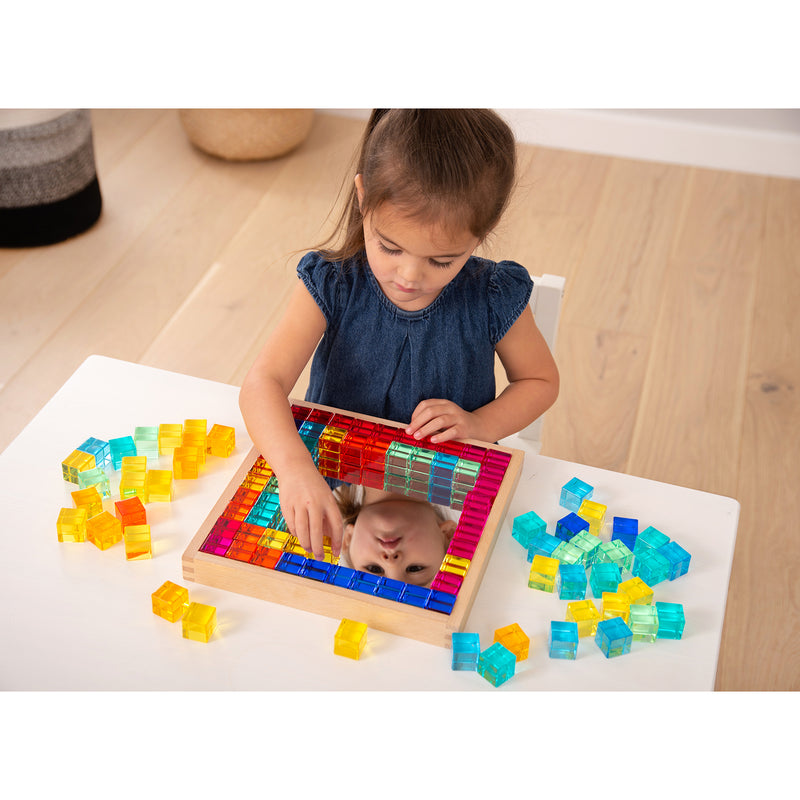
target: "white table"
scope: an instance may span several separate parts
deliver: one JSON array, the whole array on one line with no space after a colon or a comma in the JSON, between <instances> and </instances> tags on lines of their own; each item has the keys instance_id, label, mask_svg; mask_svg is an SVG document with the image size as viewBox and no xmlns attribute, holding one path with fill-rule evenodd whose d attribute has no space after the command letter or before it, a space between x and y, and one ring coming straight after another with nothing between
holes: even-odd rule
<instances>
[{"instance_id":1,"label":"white table","mask_svg":"<svg viewBox=\"0 0 800 800\"><path fill-rule=\"evenodd\" d=\"M85 362L0 457L3 526L0 535L0 595L5 619L0 667L0 689L9 690L278 690L441 690L502 692L520 690L709 690L713 688L739 511L736 500L531 454L526 455L524 470L465 629L480 633L482 648L492 643L494 630L516 621L531 638L530 655L510 681L496 689L474 672L452 672L449 650L370 629L363 657L357 661L333 655L334 619L184 581L181 572L181 554L251 446L238 409L238 388L94 355ZM630 654L606 660L592 639L581 639L576 661L550 660L546 649L550 619L563 620L567 602L527 587L529 566L522 548L511 536L511 518L533 509L552 526L567 511L558 505L561 485L575 475L595 486L595 499L608 505L609 516L634 516L668 534L692 554L690 573L655 587L656 599L682 603L687 617L682 641L634 642ZM174 502L146 505L153 538L153 559L127 563L121 543L103 552L89 543L58 543L55 524L60 507L70 507L72 486L61 479L61 461L88 437L106 439L133 434L135 426L182 421L191 417L236 427L237 447L230 459L210 457L199 479L176 481ZM217 607L218 629L207 644L183 639L179 622L171 624L152 614L150 594L167 579L188 587L191 599ZM524 450L525 443L511 438L504 443ZM103 503L113 513L114 495Z\"/></svg>"}]
</instances>

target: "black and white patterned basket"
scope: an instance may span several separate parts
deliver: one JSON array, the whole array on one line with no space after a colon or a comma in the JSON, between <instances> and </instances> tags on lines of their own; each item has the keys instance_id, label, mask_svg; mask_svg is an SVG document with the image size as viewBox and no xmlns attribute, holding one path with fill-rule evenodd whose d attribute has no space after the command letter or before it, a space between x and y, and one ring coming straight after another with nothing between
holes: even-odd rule
<instances>
[{"instance_id":1,"label":"black and white patterned basket","mask_svg":"<svg viewBox=\"0 0 800 800\"><path fill-rule=\"evenodd\" d=\"M90 114L88 110L70 110L56 113L52 118L29 124L13 125L14 119L6 114L6 125L0 125L0 247L26 247L51 244L62 241L86 230L96 222L101 213L102 201L96 172ZM28 111L27 119L35 115ZM26 118L23 113L16 121Z\"/></svg>"}]
</instances>

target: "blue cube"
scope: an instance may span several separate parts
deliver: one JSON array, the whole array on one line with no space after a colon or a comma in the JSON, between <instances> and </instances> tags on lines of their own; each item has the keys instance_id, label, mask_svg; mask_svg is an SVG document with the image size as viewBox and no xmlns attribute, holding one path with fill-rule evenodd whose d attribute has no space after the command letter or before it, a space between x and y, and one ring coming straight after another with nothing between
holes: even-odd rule
<instances>
[{"instance_id":1,"label":"blue cube","mask_svg":"<svg viewBox=\"0 0 800 800\"><path fill-rule=\"evenodd\" d=\"M536 535L531 539L528 546L527 561L532 562L534 555L542 555L546 557L551 557L556 548L563 542L551 534L544 532Z\"/></svg>"},{"instance_id":2,"label":"blue cube","mask_svg":"<svg viewBox=\"0 0 800 800\"><path fill-rule=\"evenodd\" d=\"M572 660L576 659L579 639L577 622L563 622L551 621L551 626L549 640L549 657L552 658Z\"/></svg>"},{"instance_id":3,"label":"blue cube","mask_svg":"<svg viewBox=\"0 0 800 800\"><path fill-rule=\"evenodd\" d=\"M656 602L655 605L658 616L658 625L657 638L662 639L681 639L685 625L685 618L682 604L676 603Z\"/></svg>"},{"instance_id":4,"label":"blue cube","mask_svg":"<svg viewBox=\"0 0 800 800\"><path fill-rule=\"evenodd\" d=\"M528 549L531 539L535 536L546 531L546 523L535 512L531 511L514 518L512 525L512 535L524 548Z\"/></svg>"},{"instance_id":5,"label":"blue cube","mask_svg":"<svg viewBox=\"0 0 800 800\"><path fill-rule=\"evenodd\" d=\"M331 584L345 588L351 588L357 577L357 571L351 568L342 565L338 565L329 571L325 579L325 583Z\"/></svg>"},{"instance_id":6,"label":"blue cube","mask_svg":"<svg viewBox=\"0 0 800 800\"><path fill-rule=\"evenodd\" d=\"M623 542L631 552L633 552L638 534L638 519L614 516L613 520L611 541L618 540Z\"/></svg>"},{"instance_id":7,"label":"blue cube","mask_svg":"<svg viewBox=\"0 0 800 800\"><path fill-rule=\"evenodd\" d=\"M580 517L576 513L572 512L557 522L555 536L566 543L578 533L589 530L589 523Z\"/></svg>"},{"instance_id":8,"label":"blue cube","mask_svg":"<svg viewBox=\"0 0 800 800\"><path fill-rule=\"evenodd\" d=\"M591 571L590 584L594 598L602 598L603 592L610 592L615 593L621 581L621 572L619 568L616 564L609 562L602 562L593 564Z\"/></svg>"},{"instance_id":9,"label":"blue cube","mask_svg":"<svg viewBox=\"0 0 800 800\"><path fill-rule=\"evenodd\" d=\"M652 587L665 580L669 579L671 565L668 559L657 550L651 550L647 549L639 555L635 557L632 572L632 576L641 578L648 586Z\"/></svg>"},{"instance_id":10,"label":"blue cube","mask_svg":"<svg viewBox=\"0 0 800 800\"><path fill-rule=\"evenodd\" d=\"M90 437L80 445L77 449L83 452L89 453L95 457L95 463L96 467L104 468L111 466L111 461L110 444L105 441Z\"/></svg>"},{"instance_id":11,"label":"blue cube","mask_svg":"<svg viewBox=\"0 0 800 800\"><path fill-rule=\"evenodd\" d=\"M669 542L669 537L664 534L652 526L650 526L637 536L635 545L633 549L634 555L637 556L649 549L656 550Z\"/></svg>"},{"instance_id":12,"label":"blue cube","mask_svg":"<svg viewBox=\"0 0 800 800\"><path fill-rule=\"evenodd\" d=\"M494 686L498 687L515 675L516 655L503 646L500 642L495 642L479 655L477 671L484 678Z\"/></svg>"},{"instance_id":13,"label":"blue cube","mask_svg":"<svg viewBox=\"0 0 800 800\"><path fill-rule=\"evenodd\" d=\"M593 487L587 483L575 477L574 477L562 487L560 498L560 505L572 511L577 513L583 500L591 497L593 493Z\"/></svg>"},{"instance_id":14,"label":"blue cube","mask_svg":"<svg viewBox=\"0 0 800 800\"><path fill-rule=\"evenodd\" d=\"M585 599L587 586L587 580L586 571L583 565L579 564L572 564L560 563L558 572L556 578L556 588L560 599L569 600L581 600Z\"/></svg>"},{"instance_id":15,"label":"blue cube","mask_svg":"<svg viewBox=\"0 0 800 800\"><path fill-rule=\"evenodd\" d=\"M633 636L631 630L620 616L598 621L595 639L596 644L607 658L611 658L629 653Z\"/></svg>"},{"instance_id":16,"label":"blue cube","mask_svg":"<svg viewBox=\"0 0 800 800\"><path fill-rule=\"evenodd\" d=\"M429 598L424 608L446 614L452 613L457 597L455 594L441 590L437 590L431 589Z\"/></svg>"},{"instance_id":17,"label":"blue cube","mask_svg":"<svg viewBox=\"0 0 800 800\"><path fill-rule=\"evenodd\" d=\"M670 565L669 580L673 580L688 572L691 555L675 541L671 541L656 550L669 561Z\"/></svg>"},{"instance_id":18,"label":"blue cube","mask_svg":"<svg viewBox=\"0 0 800 800\"><path fill-rule=\"evenodd\" d=\"M479 657L480 655L479 633L455 632L452 635L452 670L459 671L477 671Z\"/></svg>"}]
</instances>

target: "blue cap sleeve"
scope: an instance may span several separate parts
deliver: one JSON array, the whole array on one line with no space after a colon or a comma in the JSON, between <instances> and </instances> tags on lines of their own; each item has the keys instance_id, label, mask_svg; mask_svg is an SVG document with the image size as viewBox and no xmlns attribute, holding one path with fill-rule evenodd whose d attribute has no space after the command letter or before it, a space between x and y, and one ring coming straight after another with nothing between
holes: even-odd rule
<instances>
[{"instance_id":1,"label":"blue cap sleeve","mask_svg":"<svg viewBox=\"0 0 800 800\"><path fill-rule=\"evenodd\" d=\"M490 278L488 287L489 299L489 331L492 343L496 345L505 335L529 303L533 287L533 282L527 270L518 263L511 261L502 261L497 263Z\"/></svg>"},{"instance_id":2,"label":"blue cap sleeve","mask_svg":"<svg viewBox=\"0 0 800 800\"><path fill-rule=\"evenodd\" d=\"M322 312L326 320L330 325L337 305L337 293L339 289L339 271L337 265L326 260L318 252L309 252L302 258L297 267L297 274L310 293Z\"/></svg>"}]
</instances>

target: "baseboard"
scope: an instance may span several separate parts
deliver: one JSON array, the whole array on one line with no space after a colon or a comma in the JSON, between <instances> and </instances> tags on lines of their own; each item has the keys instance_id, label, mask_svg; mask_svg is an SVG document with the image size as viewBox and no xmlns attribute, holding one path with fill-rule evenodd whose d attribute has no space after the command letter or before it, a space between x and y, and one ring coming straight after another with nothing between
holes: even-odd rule
<instances>
[{"instance_id":1,"label":"baseboard","mask_svg":"<svg viewBox=\"0 0 800 800\"><path fill-rule=\"evenodd\" d=\"M800 111L786 110L776 122L775 112L757 110L713 113L701 110L660 113L656 111L498 109L514 130L519 141L548 147L652 161L682 164L707 168L800 179ZM362 109L325 109L331 113L366 119L369 112Z\"/></svg>"}]
</instances>

